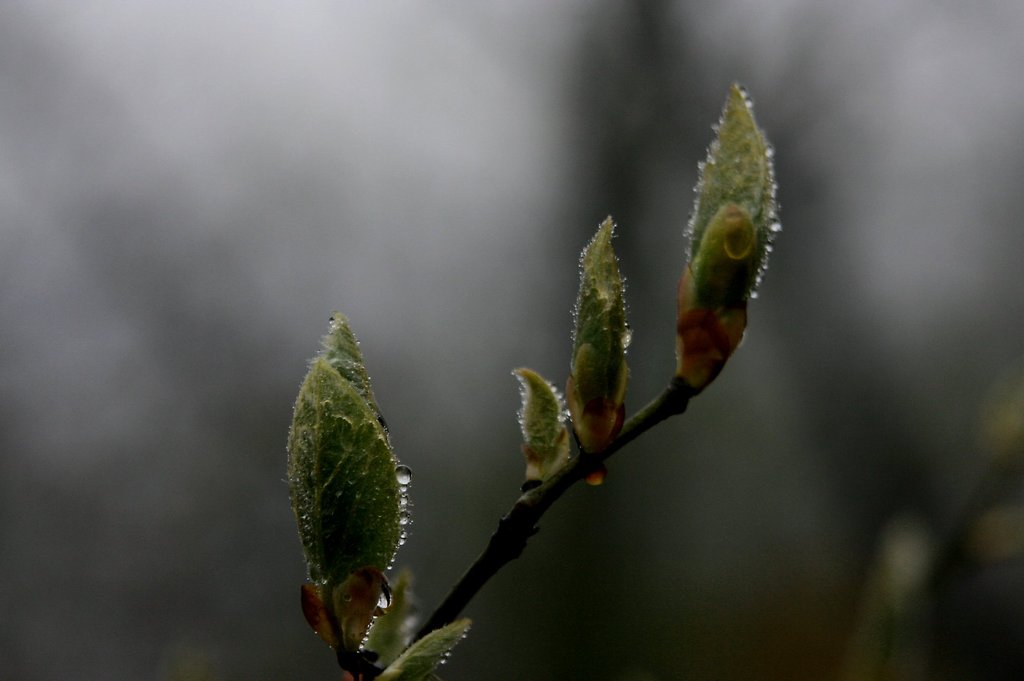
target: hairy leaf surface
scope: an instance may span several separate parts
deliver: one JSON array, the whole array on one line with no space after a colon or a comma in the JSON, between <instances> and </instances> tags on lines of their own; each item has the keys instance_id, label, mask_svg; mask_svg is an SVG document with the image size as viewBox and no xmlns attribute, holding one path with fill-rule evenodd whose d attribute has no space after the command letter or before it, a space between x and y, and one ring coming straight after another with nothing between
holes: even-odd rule
<instances>
[{"instance_id":1,"label":"hairy leaf surface","mask_svg":"<svg viewBox=\"0 0 1024 681\"><path fill-rule=\"evenodd\" d=\"M383 569L390 564L400 537L399 512L400 491L395 474L396 463L376 410L361 392L335 368L327 358L320 356L314 360L297 397L289 443L288 477L292 503L311 579L318 584L334 586L343 583L352 571L365 566Z\"/></svg>"}]
</instances>

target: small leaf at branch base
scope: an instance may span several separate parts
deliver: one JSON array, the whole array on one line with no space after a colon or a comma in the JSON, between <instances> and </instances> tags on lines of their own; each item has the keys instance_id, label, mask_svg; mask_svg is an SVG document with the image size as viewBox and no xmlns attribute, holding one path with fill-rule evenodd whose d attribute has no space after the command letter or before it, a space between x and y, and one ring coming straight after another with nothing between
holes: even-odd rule
<instances>
[{"instance_id":1,"label":"small leaf at branch base","mask_svg":"<svg viewBox=\"0 0 1024 681\"><path fill-rule=\"evenodd\" d=\"M469 619L462 619L432 632L413 644L378 676L378 681L428 681L437 667L444 663L456 644L465 637L471 623Z\"/></svg>"},{"instance_id":2,"label":"small leaf at branch base","mask_svg":"<svg viewBox=\"0 0 1024 681\"><path fill-rule=\"evenodd\" d=\"M526 480L544 481L568 462L570 444L568 431L565 426L566 410L560 394L552 385L537 373L527 368L513 370L521 385L522 406L519 413L519 419L524 442L523 451L527 461Z\"/></svg>"}]
</instances>

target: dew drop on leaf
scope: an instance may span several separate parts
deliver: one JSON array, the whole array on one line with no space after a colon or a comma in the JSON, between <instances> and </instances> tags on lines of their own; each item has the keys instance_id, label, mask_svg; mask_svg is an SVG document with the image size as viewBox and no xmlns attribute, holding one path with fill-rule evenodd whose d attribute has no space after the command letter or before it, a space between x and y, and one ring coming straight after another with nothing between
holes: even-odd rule
<instances>
[{"instance_id":1,"label":"dew drop on leaf","mask_svg":"<svg viewBox=\"0 0 1024 681\"><path fill-rule=\"evenodd\" d=\"M406 486L411 483L412 473L411 469L405 465L398 465L395 470L397 482L401 485Z\"/></svg>"}]
</instances>

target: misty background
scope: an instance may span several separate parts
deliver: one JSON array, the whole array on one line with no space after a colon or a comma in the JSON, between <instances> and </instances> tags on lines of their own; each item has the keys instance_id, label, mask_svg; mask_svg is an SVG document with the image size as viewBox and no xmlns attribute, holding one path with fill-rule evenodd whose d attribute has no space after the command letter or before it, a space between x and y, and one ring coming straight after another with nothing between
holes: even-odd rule
<instances>
[{"instance_id":1,"label":"misty background","mask_svg":"<svg viewBox=\"0 0 1024 681\"><path fill-rule=\"evenodd\" d=\"M506 567L468 607L476 626L441 675L447 679L830 679L840 670L880 531L893 517L911 515L938 534L949 528L985 463L976 427L987 386L1024 352L1024 234L1019 213L1024 161L1024 2L725 0L614 2L142 2L4 2L0 15L0 679L167 679L183 660L199 660L223 679L337 679L334 657L304 623L297 598L305 570L284 481L285 443L296 391L333 309L351 318L400 460L413 469L414 524L396 564L413 568L420 608L430 611L484 544L522 482L514 367L530 366L562 385L567 374L578 254L605 215L615 216L631 326L629 412L659 392L674 369L674 299L697 172L731 81L748 87L759 123L774 146L783 226L741 350L686 414L657 428L613 459L603 487L576 487L550 511L522 558ZM935 678L1019 679L1024 673L1024 568L1019 560L970 574L934 605Z\"/></svg>"}]
</instances>

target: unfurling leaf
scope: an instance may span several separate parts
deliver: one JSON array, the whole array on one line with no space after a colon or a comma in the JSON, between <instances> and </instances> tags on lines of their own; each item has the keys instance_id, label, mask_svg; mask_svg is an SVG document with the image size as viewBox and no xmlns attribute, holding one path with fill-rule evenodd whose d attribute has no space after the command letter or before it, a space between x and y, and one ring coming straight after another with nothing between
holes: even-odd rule
<instances>
[{"instance_id":1,"label":"unfurling leaf","mask_svg":"<svg viewBox=\"0 0 1024 681\"><path fill-rule=\"evenodd\" d=\"M575 312L576 323L570 376L567 383L566 396L576 434L583 448L590 453L602 452L621 430L624 412L623 404L628 378L625 352L629 342L629 332L626 321L623 283L612 246L614 224L609 216L581 255L580 287Z\"/></svg>"},{"instance_id":2,"label":"unfurling leaf","mask_svg":"<svg viewBox=\"0 0 1024 681\"><path fill-rule=\"evenodd\" d=\"M731 89L707 159L702 165L695 206L688 230L691 238L690 260L679 283L677 327L677 376L685 381L697 393L715 378L741 340L745 329L747 301L753 296L763 274L775 234L779 231L771 150L754 120L750 103L742 89L735 85Z\"/></svg>"},{"instance_id":3,"label":"unfurling leaf","mask_svg":"<svg viewBox=\"0 0 1024 681\"><path fill-rule=\"evenodd\" d=\"M329 645L351 651L358 648L388 586L382 571L391 563L401 536L400 517L401 492L396 477L396 461L381 422L355 340L341 315L333 317L331 332L324 341L324 352L313 360L296 401L288 446L288 477L290 494L312 585L303 588L303 612L313 628Z\"/></svg>"},{"instance_id":4,"label":"unfurling leaf","mask_svg":"<svg viewBox=\"0 0 1024 681\"><path fill-rule=\"evenodd\" d=\"M461 619L444 627L435 630L413 644L382 672L377 681L425 681L431 677L435 669L445 661L456 644L465 637L471 623L469 619Z\"/></svg>"},{"instance_id":5,"label":"unfurling leaf","mask_svg":"<svg viewBox=\"0 0 1024 681\"><path fill-rule=\"evenodd\" d=\"M544 481L568 462L570 445L568 431L565 425L566 409L557 390L539 374L527 368L513 370L521 385L522 406L518 415L523 438L523 451L527 461L526 481Z\"/></svg>"},{"instance_id":6,"label":"unfurling leaf","mask_svg":"<svg viewBox=\"0 0 1024 681\"><path fill-rule=\"evenodd\" d=\"M705 240L719 213L732 203L739 212L732 211L749 222L756 235L751 248L744 246L735 249L730 258L753 262L753 267L742 273L741 281L729 282L728 286L736 292L728 302L733 303L750 298L763 271L773 240L780 228L777 222L776 189L772 159L774 154L754 120L751 104L745 91L737 85L732 85L717 130L717 136L710 146L707 159L702 165L693 214L689 225L691 268L698 270L701 249L711 245L723 250L728 241L719 239L720 244L710 244ZM702 302L705 283L702 272L696 272ZM745 245L749 238L745 234L741 240Z\"/></svg>"},{"instance_id":7,"label":"unfurling leaf","mask_svg":"<svg viewBox=\"0 0 1024 681\"><path fill-rule=\"evenodd\" d=\"M411 573L404 568L398 574L392 587L391 602L386 613L378 617L370 631L366 647L378 655L377 664L386 666L396 659L412 639L414 621L412 611Z\"/></svg>"},{"instance_id":8,"label":"unfurling leaf","mask_svg":"<svg viewBox=\"0 0 1024 681\"><path fill-rule=\"evenodd\" d=\"M358 341L351 329L348 318L336 310L330 318L330 331L321 341L322 355L334 369L358 391L374 411L380 418L380 410L375 400Z\"/></svg>"}]
</instances>

